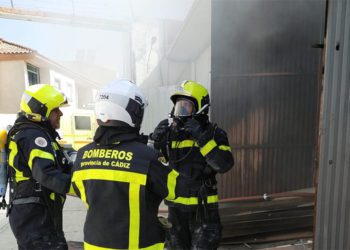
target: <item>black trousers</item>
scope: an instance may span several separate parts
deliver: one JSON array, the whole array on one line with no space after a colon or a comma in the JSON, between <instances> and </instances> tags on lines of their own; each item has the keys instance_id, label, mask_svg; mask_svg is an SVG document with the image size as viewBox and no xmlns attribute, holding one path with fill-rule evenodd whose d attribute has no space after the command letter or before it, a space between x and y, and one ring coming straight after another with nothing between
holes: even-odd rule
<instances>
[{"instance_id":1,"label":"black trousers","mask_svg":"<svg viewBox=\"0 0 350 250\"><path fill-rule=\"evenodd\" d=\"M68 248L62 229L56 229L54 223L50 215L47 206L39 203L29 203L27 204L13 205L9 215L9 221L11 229L15 236L18 244L18 249L22 250L26 249L45 250L57 249L58 250L67 250Z\"/></svg>"},{"instance_id":2,"label":"black trousers","mask_svg":"<svg viewBox=\"0 0 350 250\"><path fill-rule=\"evenodd\" d=\"M207 209L206 210L202 207L194 211L187 212L174 207L169 207L169 214L168 219L173 224L166 242L167 249L185 249L208 250L217 249L219 245L222 233L222 228L219 213L217 208Z\"/></svg>"}]
</instances>

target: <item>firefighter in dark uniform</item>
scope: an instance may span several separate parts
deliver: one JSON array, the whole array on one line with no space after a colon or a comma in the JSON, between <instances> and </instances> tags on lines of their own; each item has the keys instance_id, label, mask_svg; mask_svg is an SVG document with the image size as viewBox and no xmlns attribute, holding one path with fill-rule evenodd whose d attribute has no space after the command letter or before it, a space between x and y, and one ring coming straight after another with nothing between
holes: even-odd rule
<instances>
[{"instance_id":1,"label":"firefighter in dark uniform","mask_svg":"<svg viewBox=\"0 0 350 250\"><path fill-rule=\"evenodd\" d=\"M84 249L164 249L165 234L163 227L157 217L159 205L164 198L173 199L181 192L181 185L187 185L187 179L180 175L175 171L161 164L157 159L157 152L146 145L147 137L139 134L141 124L146 103L142 94L135 84L127 80L118 80L106 85L99 91L95 104L95 112L97 121L99 125L94 137L94 141L79 150L73 168L72 185L75 192L86 205L88 209L84 227Z\"/></svg>"},{"instance_id":2,"label":"firefighter in dark uniform","mask_svg":"<svg viewBox=\"0 0 350 250\"><path fill-rule=\"evenodd\" d=\"M208 118L209 102L209 95L206 89L198 83L193 81L184 81L177 90L171 97L174 106L170 115L173 119L173 123L169 126L168 119L161 121L150 137L154 142L154 146L160 150L168 161L170 166L177 171L191 178L195 182L201 182L198 189L188 189L186 194L172 201L165 201L169 209L169 220L173 226L171 230L171 239L167 243L167 247L171 249L216 249L220 241L222 228L218 210L218 198L215 175L218 173L224 173L231 169L234 163L233 157L231 152L226 133L216 125L210 122Z\"/></svg>"},{"instance_id":3,"label":"firefighter in dark uniform","mask_svg":"<svg viewBox=\"0 0 350 250\"><path fill-rule=\"evenodd\" d=\"M20 105L21 111L9 133L7 146L10 182L9 223L16 238L19 249L68 249L62 228L62 212L65 195L69 190L71 176L69 162L56 140L58 136L56 131L60 126L60 118L62 114L59 107L67 103L65 95L53 86L46 84L39 84L31 86L24 91Z\"/></svg>"}]
</instances>

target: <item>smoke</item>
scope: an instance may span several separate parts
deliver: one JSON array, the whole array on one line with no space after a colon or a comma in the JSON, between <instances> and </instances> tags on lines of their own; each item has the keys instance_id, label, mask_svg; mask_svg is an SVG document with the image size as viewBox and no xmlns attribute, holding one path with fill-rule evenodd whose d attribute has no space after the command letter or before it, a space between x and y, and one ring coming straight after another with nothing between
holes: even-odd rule
<instances>
[{"instance_id":1,"label":"smoke","mask_svg":"<svg viewBox=\"0 0 350 250\"><path fill-rule=\"evenodd\" d=\"M212 112L212 119L229 131L230 141L236 149L241 148L245 153L245 160L241 162L238 154L238 163L239 167L235 176L245 175L259 182L255 184L249 183L250 179L243 185L236 187L239 191L232 191L238 193L242 190L248 190L246 195L263 190L270 192L289 190L297 186L302 187L310 185L312 178L311 174L312 156L314 147L317 121L318 89L321 58L321 50L312 48L313 44L323 43L323 33L325 5L325 1L285 0L214 0L212 4ZM296 180L292 175L309 176Z\"/></svg>"},{"instance_id":2,"label":"smoke","mask_svg":"<svg viewBox=\"0 0 350 250\"><path fill-rule=\"evenodd\" d=\"M218 1L213 1L213 18L212 22L213 40L213 65L212 72L213 76L220 75L249 74L263 72L291 72L302 73L316 70L310 67L310 55L317 53L310 45L322 42L321 37L322 33L321 26L324 9L324 1L287 0L283 1L271 0L250 0L246 1L242 0ZM308 61L300 55L304 53Z\"/></svg>"}]
</instances>

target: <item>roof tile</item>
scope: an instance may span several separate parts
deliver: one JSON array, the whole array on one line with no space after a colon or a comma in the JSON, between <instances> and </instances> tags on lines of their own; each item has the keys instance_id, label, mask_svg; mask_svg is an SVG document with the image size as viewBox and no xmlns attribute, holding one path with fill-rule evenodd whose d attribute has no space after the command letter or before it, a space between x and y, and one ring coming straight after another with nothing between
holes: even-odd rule
<instances>
[{"instance_id":1,"label":"roof tile","mask_svg":"<svg viewBox=\"0 0 350 250\"><path fill-rule=\"evenodd\" d=\"M13 43L6 41L0 38L0 54L30 54L35 53L35 51L29 48Z\"/></svg>"}]
</instances>

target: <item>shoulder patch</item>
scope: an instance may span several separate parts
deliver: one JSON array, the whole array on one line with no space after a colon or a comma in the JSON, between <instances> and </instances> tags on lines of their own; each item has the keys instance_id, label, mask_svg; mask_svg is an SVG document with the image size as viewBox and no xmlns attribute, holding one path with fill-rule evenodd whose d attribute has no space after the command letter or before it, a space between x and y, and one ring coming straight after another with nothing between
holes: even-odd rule
<instances>
[{"instance_id":1,"label":"shoulder patch","mask_svg":"<svg viewBox=\"0 0 350 250\"><path fill-rule=\"evenodd\" d=\"M35 142L36 145L40 147L46 147L48 144L47 140L45 138L41 137L37 137L34 142Z\"/></svg>"}]
</instances>

